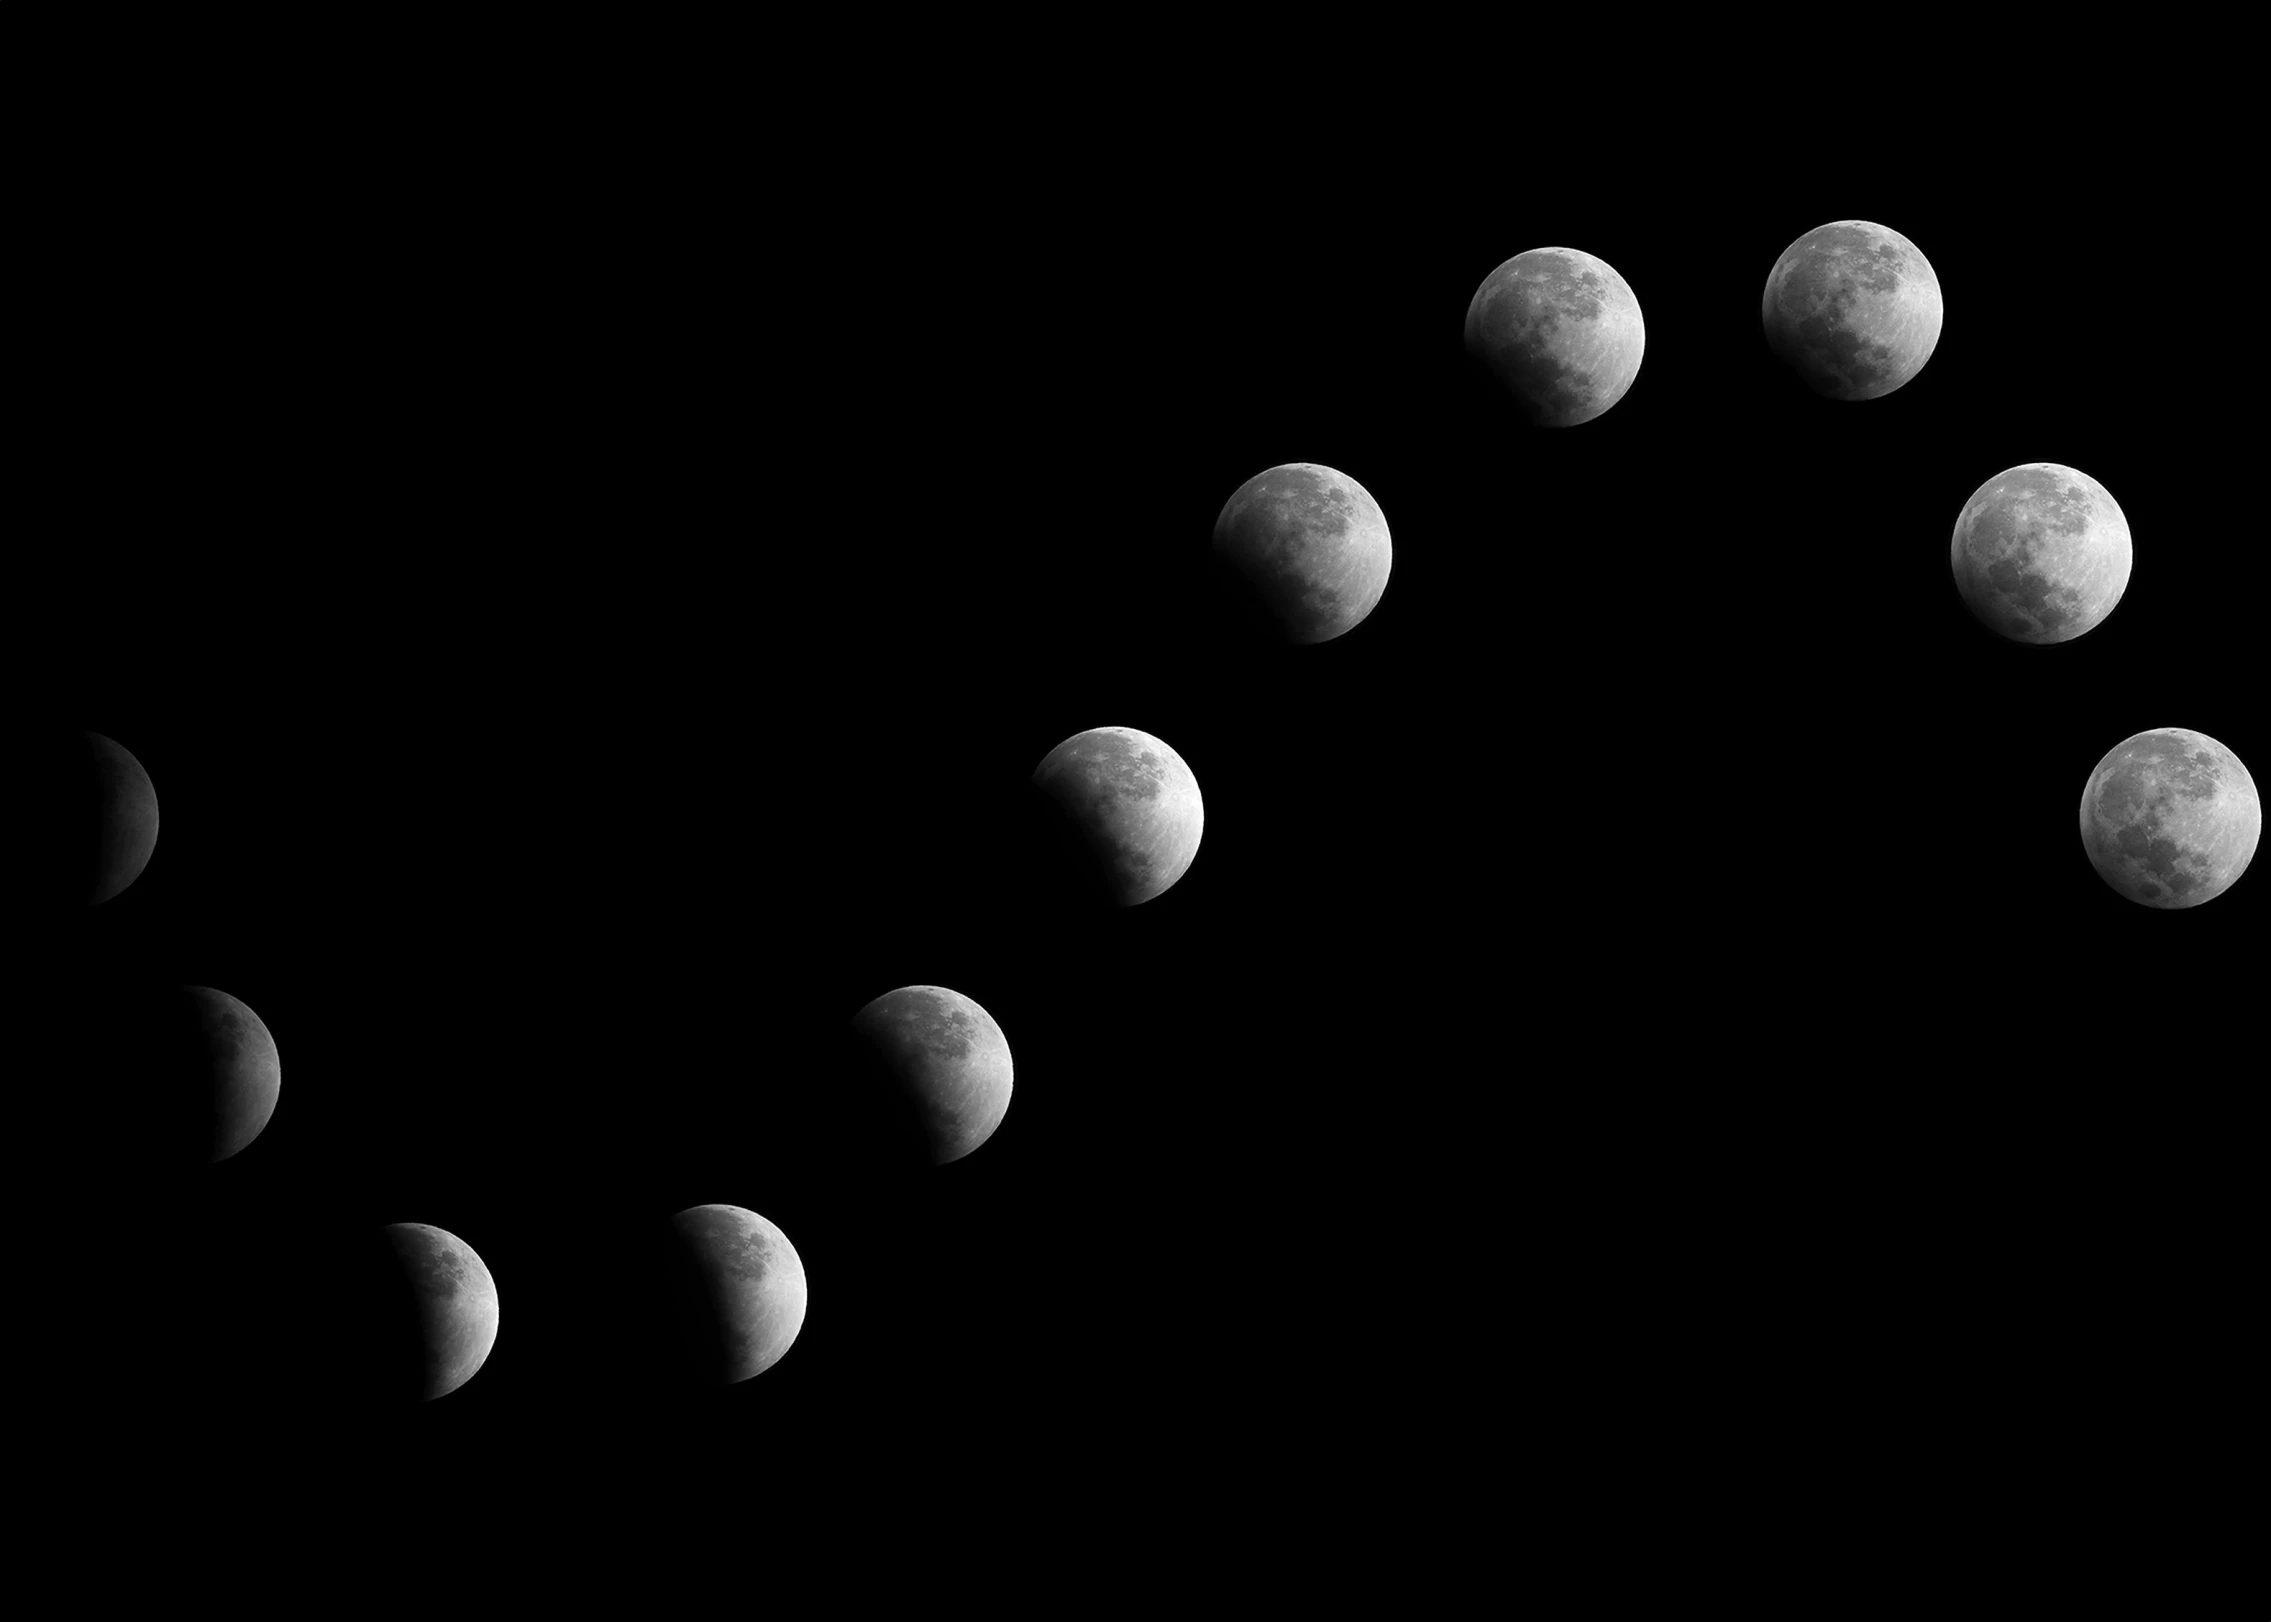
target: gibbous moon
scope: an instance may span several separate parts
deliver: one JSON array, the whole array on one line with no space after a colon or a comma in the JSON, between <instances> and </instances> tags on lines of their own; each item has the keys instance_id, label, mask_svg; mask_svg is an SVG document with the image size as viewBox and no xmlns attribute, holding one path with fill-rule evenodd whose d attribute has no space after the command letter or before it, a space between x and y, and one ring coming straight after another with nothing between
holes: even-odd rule
<instances>
[{"instance_id":1,"label":"gibbous moon","mask_svg":"<svg viewBox=\"0 0 2271 1622\"><path fill-rule=\"evenodd\" d=\"M865 1128L893 1141L874 1145L880 1155L904 1144L935 1165L963 1158L986 1142L1003 1121L1011 1100L1013 1068L1009 1048L1000 1026L975 1000L943 987L909 985L874 999L853 1018L853 1030L869 1063L852 1083L874 1095L860 1100Z\"/></svg>"},{"instance_id":2,"label":"gibbous moon","mask_svg":"<svg viewBox=\"0 0 2271 1622\"><path fill-rule=\"evenodd\" d=\"M706 1382L736 1383L763 1373L785 1356L804 1323L808 1296L804 1265L784 1232L761 1215L736 1205L710 1204L683 1210L672 1220L680 1242L677 1291L681 1333L691 1342L694 1372Z\"/></svg>"},{"instance_id":3,"label":"gibbous moon","mask_svg":"<svg viewBox=\"0 0 2271 1622\"><path fill-rule=\"evenodd\" d=\"M464 1385L481 1369L495 1344L499 1318L497 1289L488 1268L470 1246L445 1230L423 1223L392 1223L383 1231L408 1283L411 1309L415 1313L422 1364L418 1381L419 1395L428 1400L444 1396Z\"/></svg>"},{"instance_id":4,"label":"gibbous moon","mask_svg":"<svg viewBox=\"0 0 2271 1622\"><path fill-rule=\"evenodd\" d=\"M1130 907L1160 896L1183 876L1195 857L1203 831L1204 809L1195 776L1179 755L1161 740L1129 727L1102 727L1079 733L1056 746L1037 767L1032 780L1069 838L1074 872L1113 903Z\"/></svg>"}]
</instances>

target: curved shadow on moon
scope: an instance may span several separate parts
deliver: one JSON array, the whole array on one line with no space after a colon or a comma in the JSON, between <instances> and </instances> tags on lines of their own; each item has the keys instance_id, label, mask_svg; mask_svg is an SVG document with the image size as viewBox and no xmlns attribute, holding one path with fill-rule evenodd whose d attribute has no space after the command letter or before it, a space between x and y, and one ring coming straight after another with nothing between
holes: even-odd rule
<instances>
[{"instance_id":1,"label":"curved shadow on moon","mask_svg":"<svg viewBox=\"0 0 2271 1622\"><path fill-rule=\"evenodd\" d=\"M1038 783L1030 784L1022 806L1026 837L1022 842L1036 895L1062 912L1103 914L1118 911L1126 904L1117 843L1108 830L1072 812L1060 797Z\"/></svg>"},{"instance_id":2,"label":"curved shadow on moon","mask_svg":"<svg viewBox=\"0 0 2271 1622\"><path fill-rule=\"evenodd\" d=\"M1461 353L1461 379L1464 408L1476 423L1511 433L1549 435L1567 424L1550 419L1538 406L1515 390L1487 359L1468 346Z\"/></svg>"},{"instance_id":3,"label":"curved shadow on moon","mask_svg":"<svg viewBox=\"0 0 2271 1622\"><path fill-rule=\"evenodd\" d=\"M389 1230L375 1226L345 1234L317 1269L310 1298L310 1332L326 1375L325 1388L330 1399L347 1410L384 1411L416 1407L429 1397L431 1351L423 1303Z\"/></svg>"}]
</instances>

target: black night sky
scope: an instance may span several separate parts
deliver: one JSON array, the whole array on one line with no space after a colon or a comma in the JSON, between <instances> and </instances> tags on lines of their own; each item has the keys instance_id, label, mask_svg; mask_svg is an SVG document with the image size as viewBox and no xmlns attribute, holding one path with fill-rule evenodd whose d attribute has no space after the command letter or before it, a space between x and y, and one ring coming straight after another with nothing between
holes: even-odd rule
<instances>
[{"instance_id":1,"label":"black night sky","mask_svg":"<svg viewBox=\"0 0 2271 1622\"><path fill-rule=\"evenodd\" d=\"M1716 135L1511 184L1492 162L1273 137L1184 153L1125 133L1039 142L1009 118L828 166L733 163L691 107L627 145L559 110L507 122L434 111L380 140L375 106L290 141L224 119L66 144L45 271L54 362L39 439L34 716L117 738L152 774L164 825L151 867L118 901L31 932L51 1006L133 978L220 987L260 1013L283 1055L281 1106L250 1150L178 1185L115 1187L98 1099L67 1092L51 1165L83 1188L78 1246L127 1247L147 1287L97 1304L62 1388L112 1457L219 1458L298 1482L406 1483L481 1464L509 1490L572 1496L765 1465L871 1520L877 1481L1037 1495L1030 1524L1126 1511L1165 1475L1206 1506L1490 1464L1510 1492L1610 1493L1621 1472L1912 1470L1935 1447L2045 1459L2136 1450L2221 1408L2247 1024L2271 874L2184 915L2147 914L2093 876L2074 830L2083 779L2116 742L2166 724L2203 730L2271 774L2242 449L2225 336L2182 322L2196 271L2125 251L2194 232L2212 169L2102 170L2080 227L2015 204L1987 169L1856 152L1762 166ZM863 1182L810 1138L846 1020L874 995L915 982L964 991L1001 1022L1017 1063L1007 1123L978 1154L905 1187ZM297 1293L357 1227L412 1219L464 1237L499 1280L500 1340L466 1388L386 1426L336 1413ZM1287 460L1338 467L1379 500L1397 549L1385 600L1353 634L1304 650L1245 644L1207 591L1211 522L1244 479ZM787 1230L812 1280L809 1322L776 1369L701 1402L643 1379L635 1231L701 1202L747 1205ZM1982 481L2035 459L2084 469L2123 504L2137 549L2126 600L2079 643L2030 652L1978 630L1949 585L1949 529ZM1882 402L1826 404L1780 373L1759 337L1759 289L1780 250L1816 224L1858 216L1905 233L1938 271L1948 316L1930 365ZM1196 864L1163 898L1110 916L1061 905L1024 850L1026 777L1059 740L1101 724L1153 732L1193 767L1208 816ZM1639 380L1606 417L1557 434L1512 425L1461 364L1465 302L1502 259L1540 245L1582 247L1624 274L1648 321Z\"/></svg>"}]
</instances>

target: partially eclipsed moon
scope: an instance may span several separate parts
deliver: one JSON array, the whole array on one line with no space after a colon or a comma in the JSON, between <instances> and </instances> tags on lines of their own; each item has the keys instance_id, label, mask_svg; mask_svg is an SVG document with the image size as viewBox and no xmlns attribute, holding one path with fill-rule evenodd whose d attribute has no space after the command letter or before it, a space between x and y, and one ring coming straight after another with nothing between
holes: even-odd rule
<instances>
[{"instance_id":1,"label":"partially eclipsed moon","mask_svg":"<svg viewBox=\"0 0 2271 1622\"><path fill-rule=\"evenodd\" d=\"M1940 283L1925 256L1902 234L1864 220L1843 220L1818 227L1793 242L1775 262L1762 298L1762 323L1768 348L1817 394L1844 401L1876 399L1897 390L1919 373L1935 349L1944 317Z\"/></svg>"},{"instance_id":2,"label":"partially eclipsed moon","mask_svg":"<svg viewBox=\"0 0 2271 1622\"><path fill-rule=\"evenodd\" d=\"M1285 639L1299 644L1320 643L1348 632L1370 615L1385 591L1393 559L1386 518L1374 498L1353 479L1327 466L1303 463L1280 465L1256 475L1234 492L1216 520L1213 537L1217 553L1240 573L1251 593Z\"/></svg>"},{"instance_id":3,"label":"partially eclipsed moon","mask_svg":"<svg viewBox=\"0 0 2271 1622\"><path fill-rule=\"evenodd\" d=\"M876 998L854 1015L853 1028L872 1062L871 1073L852 1078L852 1084L874 1088L885 1095L868 1117L882 1130L914 1139L930 1162L940 1165L965 1157L986 1142L1000 1125L1012 1100L1013 1068L1009 1047L999 1024L974 1000L944 987L909 985Z\"/></svg>"},{"instance_id":4,"label":"partially eclipsed moon","mask_svg":"<svg viewBox=\"0 0 2271 1622\"><path fill-rule=\"evenodd\" d=\"M1503 262L1486 277L1471 299L1464 323L1464 346L1506 392L1522 419L1537 426L1562 427L1584 423L1605 413L1622 399L1637 377L1645 347L1645 326L1638 301L1628 282L1606 262L1580 250L1551 247L1522 252Z\"/></svg>"},{"instance_id":5,"label":"partially eclipsed moon","mask_svg":"<svg viewBox=\"0 0 2271 1622\"><path fill-rule=\"evenodd\" d=\"M212 1159L217 1161L233 1157L259 1136L273 1115L280 1093L280 1058L273 1036L252 1009L231 995L208 987L183 988L195 1007L204 1036L203 1062L212 1095Z\"/></svg>"},{"instance_id":6,"label":"partially eclipsed moon","mask_svg":"<svg viewBox=\"0 0 2271 1622\"><path fill-rule=\"evenodd\" d=\"M419 1315L425 1356L422 1395L430 1400L455 1391L481 1369L495 1343L499 1319L498 1294L489 1270L471 1247L447 1231L422 1223L391 1224L384 1230L407 1279Z\"/></svg>"},{"instance_id":7,"label":"partially eclipsed moon","mask_svg":"<svg viewBox=\"0 0 2271 1622\"><path fill-rule=\"evenodd\" d=\"M707 1290L707 1332L715 1337L717 1358L711 1365L729 1383L749 1379L769 1369L786 1354L804 1323L808 1297L805 1269L793 1245L778 1227L752 1210L716 1203L688 1209L674 1219L675 1227Z\"/></svg>"},{"instance_id":8,"label":"partially eclipsed moon","mask_svg":"<svg viewBox=\"0 0 2271 1622\"><path fill-rule=\"evenodd\" d=\"M1161 740L1129 727L1101 727L1075 735L1053 748L1036 769L1032 781L1080 843L1091 873L1113 902L1130 907L1161 895L1181 878L1193 861L1203 833L1204 808L1196 778L1181 757Z\"/></svg>"}]
</instances>

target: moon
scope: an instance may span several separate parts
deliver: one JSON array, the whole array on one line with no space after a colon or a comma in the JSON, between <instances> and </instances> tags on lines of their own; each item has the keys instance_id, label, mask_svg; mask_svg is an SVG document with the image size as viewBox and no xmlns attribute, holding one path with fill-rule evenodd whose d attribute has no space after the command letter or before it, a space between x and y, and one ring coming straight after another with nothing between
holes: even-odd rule
<instances>
[{"instance_id":1,"label":"moon","mask_svg":"<svg viewBox=\"0 0 2271 1622\"><path fill-rule=\"evenodd\" d=\"M1866 221L1846 220L1823 225L1801 236L1784 251L1770 272L1762 299L1762 319L1768 348L1817 394L1843 401L1876 399L1894 392L1919 374L1935 349L1942 328L1943 306L1939 280L1924 255L1902 234Z\"/></svg>"},{"instance_id":2,"label":"moon","mask_svg":"<svg viewBox=\"0 0 2271 1622\"><path fill-rule=\"evenodd\" d=\"M1204 809L1196 778L1181 757L1161 740L1130 727L1101 727L1079 733L1058 744L1035 769L1032 782L1072 836L1075 861L1107 898L1120 906L1133 906L1158 897L1175 884L1192 865L1203 833Z\"/></svg>"},{"instance_id":3,"label":"moon","mask_svg":"<svg viewBox=\"0 0 2271 1622\"><path fill-rule=\"evenodd\" d=\"M280 1060L275 1039L258 1015L237 997L208 986L178 986L155 989L124 988L102 996L88 1054L103 1085L124 1108L120 1139L148 1157L147 1171L220 1163L245 1151L269 1125L280 1099Z\"/></svg>"},{"instance_id":4,"label":"moon","mask_svg":"<svg viewBox=\"0 0 2271 1622\"><path fill-rule=\"evenodd\" d=\"M194 1008L204 1049L195 1062L210 1082L210 1158L216 1162L235 1156L258 1137L273 1116L280 1094L280 1059L274 1038L253 1010L231 995L208 987L185 987L182 992Z\"/></svg>"},{"instance_id":5,"label":"moon","mask_svg":"<svg viewBox=\"0 0 2271 1622\"><path fill-rule=\"evenodd\" d=\"M2033 463L2007 469L1978 488L1959 514L1951 541L1951 565L1958 594L1980 623L2008 639L2030 645L2051 645L2074 640L2100 624L2121 599L2132 571L2132 541L2127 520L2109 492L2090 476L2059 464Z\"/></svg>"},{"instance_id":6,"label":"moon","mask_svg":"<svg viewBox=\"0 0 2271 1622\"><path fill-rule=\"evenodd\" d=\"M24 819L22 854L12 860L26 862L10 876L28 902L43 908L67 910L111 901L135 883L152 858L159 828L159 807L151 779L135 756L112 738L75 728L34 729L23 741L21 784L11 803Z\"/></svg>"},{"instance_id":7,"label":"moon","mask_svg":"<svg viewBox=\"0 0 2271 1622\"><path fill-rule=\"evenodd\" d=\"M725 1383L737 1383L767 1371L787 1353L805 1321L808 1293L805 1271L797 1251L779 1227L749 1209L713 1203L681 1211L673 1220L693 1288L692 1328L704 1342L702 1366L707 1375Z\"/></svg>"},{"instance_id":8,"label":"moon","mask_svg":"<svg viewBox=\"0 0 2271 1622\"><path fill-rule=\"evenodd\" d=\"M2137 734L2112 749L2088 777L2079 811L2083 848L2101 879L2118 894L2142 905L2164 910L2190 909L2216 897L2234 885L2250 863L2261 834L2262 810L2254 780L2235 754L2207 735L2178 727Z\"/></svg>"},{"instance_id":9,"label":"moon","mask_svg":"<svg viewBox=\"0 0 2271 1622\"><path fill-rule=\"evenodd\" d=\"M1471 299L1464 328L1466 350L1505 390L1525 422L1561 428L1593 420L1620 401L1636 379L1645 346L1645 328L1639 304L1629 284L1606 262L1576 249L1550 247L1526 251L1504 261L1486 277Z\"/></svg>"},{"instance_id":10,"label":"moon","mask_svg":"<svg viewBox=\"0 0 2271 1622\"><path fill-rule=\"evenodd\" d=\"M1012 1092L1013 1069L1009 1047L1000 1026L980 1004L956 991L936 986L906 986L873 999L853 1019L853 1029L871 1063L860 1083L875 1092L880 1108L870 1112L869 1125L911 1146L933 1164L944 1164L971 1154L991 1137L1006 1115Z\"/></svg>"},{"instance_id":11,"label":"moon","mask_svg":"<svg viewBox=\"0 0 2271 1622\"><path fill-rule=\"evenodd\" d=\"M492 1275L472 1247L445 1230L424 1223L399 1223L386 1226L383 1234L406 1278L417 1317L423 1365L418 1394L429 1401L459 1389L481 1369L495 1344L499 1321L498 1296Z\"/></svg>"},{"instance_id":12,"label":"moon","mask_svg":"<svg viewBox=\"0 0 2271 1622\"><path fill-rule=\"evenodd\" d=\"M1297 463L1276 466L1247 480L1231 497L1216 520L1212 539L1218 554L1242 576L1252 594L1288 641L1298 644L1320 643L1345 634L1368 617L1384 593L1393 559L1387 521L1373 497L1351 477L1319 464Z\"/></svg>"}]
</instances>

